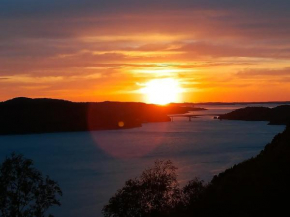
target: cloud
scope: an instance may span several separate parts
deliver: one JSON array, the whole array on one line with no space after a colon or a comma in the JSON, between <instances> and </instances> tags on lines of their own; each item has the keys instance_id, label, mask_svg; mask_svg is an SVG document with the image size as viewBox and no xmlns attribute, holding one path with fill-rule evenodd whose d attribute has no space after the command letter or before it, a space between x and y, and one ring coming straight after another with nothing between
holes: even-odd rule
<instances>
[{"instance_id":1,"label":"cloud","mask_svg":"<svg viewBox=\"0 0 290 217\"><path fill-rule=\"evenodd\" d=\"M280 46L275 47L275 45L270 46L266 44L262 45L264 46L258 45L244 45L224 43L218 43L197 41L193 43L187 43L180 47L174 50L186 52L190 55L198 57L202 56L219 57L249 57L272 58L290 58L290 49L281 48Z\"/></svg>"},{"instance_id":2,"label":"cloud","mask_svg":"<svg viewBox=\"0 0 290 217\"><path fill-rule=\"evenodd\" d=\"M4 0L1 4L0 14L1 20L0 25L2 29L9 30L1 32L2 37L17 37L66 38L90 33L99 35L130 34L154 32L171 33L175 34L179 32L206 37L214 37L218 38L223 37L258 37L261 39L286 37L285 33L289 35L289 13L290 3L282 0L275 1L275 5L272 1L257 1L240 0L234 1L222 0L218 1L214 0L165 0L153 1L113 0L109 1L101 0L50 0L52 1L44 0L41 1L31 0L24 1L20 0Z\"/></svg>"},{"instance_id":3,"label":"cloud","mask_svg":"<svg viewBox=\"0 0 290 217\"><path fill-rule=\"evenodd\" d=\"M237 76L240 78L252 78L259 77L264 78L271 77L280 78L280 79L284 77L290 78L290 67L285 67L287 68L277 69L246 69L236 73L236 77Z\"/></svg>"},{"instance_id":4,"label":"cloud","mask_svg":"<svg viewBox=\"0 0 290 217\"><path fill-rule=\"evenodd\" d=\"M150 0L146 1L126 0L40 0L2 0L0 10L0 74L1 85L5 83L5 92L9 92L8 84L15 87L11 94L22 93L22 87L26 90L36 90L38 86L41 94L67 94L75 88L86 92L86 88L94 89L96 82L105 90L120 88L127 89L137 82L141 82L152 77L164 76L164 71L173 72L168 74L188 82L192 77L196 80L201 79L199 83L189 82L188 89L194 88L227 87L238 86L243 87L266 78L270 81L275 75L288 80L290 52L290 1L279 0L275 1L269 0L178 0ZM276 69L280 63L286 69ZM254 81L248 82L243 81L250 78ZM152 73L143 74L144 70ZM253 68L244 70L245 66ZM215 77L222 77L220 81Z\"/></svg>"}]
</instances>

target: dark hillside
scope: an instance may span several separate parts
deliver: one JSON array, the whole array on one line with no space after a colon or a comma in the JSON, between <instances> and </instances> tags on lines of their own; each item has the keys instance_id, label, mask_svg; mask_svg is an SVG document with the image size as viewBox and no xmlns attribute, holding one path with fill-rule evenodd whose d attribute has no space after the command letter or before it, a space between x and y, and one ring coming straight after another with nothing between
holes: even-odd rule
<instances>
[{"instance_id":1,"label":"dark hillside","mask_svg":"<svg viewBox=\"0 0 290 217\"><path fill-rule=\"evenodd\" d=\"M0 103L0 135L7 134L45 133L50 132L82 131L95 130L104 130L125 128L140 127L142 123L151 122L161 122L170 121L170 118L166 115L173 113L185 113L192 110L199 110L199 108L189 108L172 105L164 106L150 105L143 103L129 103L113 102L91 103L76 103L64 100L46 99L33 99L21 97Z\"/></svg>"},{"instance_id":2,"label":"dark hillside","mask_svg":"<svg viewBox=\"0 0 290 217\"><path fill-rule=\"evenodd\" d=\"M200 210L201 216L210 216L231 217L229 216L241 217L248 216L246 217L271 216L284 216L283 213L287 213L289 210L288 204L289 202L288 198L290 194L290 129L289 127L282 133L277 135L270 144L268 144L262 152L256 157L239 164L214 177L207 189L202 205L196 211Z\"/></svg>"}]
</instances>

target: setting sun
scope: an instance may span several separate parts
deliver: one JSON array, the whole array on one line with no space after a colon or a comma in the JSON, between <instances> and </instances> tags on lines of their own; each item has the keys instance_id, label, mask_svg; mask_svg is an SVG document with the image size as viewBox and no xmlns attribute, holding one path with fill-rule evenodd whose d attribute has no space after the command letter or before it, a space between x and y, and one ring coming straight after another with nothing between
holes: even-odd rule
<instances>
[{"instance_id":1,"label":"setting sun","mask_svg":"<svg viewBox=\"0 0 290 217\"><path fill-rule=\"evenodd\" d=\"M140 91L145 95L147 102L155 104L164 105L173 102L179 102L181 97L180 94L182 91L178 81L174 79L170 78L167 78L163 79L156 79L152 80L145 84L147 86Z\"/></svg>"}]
</instances>

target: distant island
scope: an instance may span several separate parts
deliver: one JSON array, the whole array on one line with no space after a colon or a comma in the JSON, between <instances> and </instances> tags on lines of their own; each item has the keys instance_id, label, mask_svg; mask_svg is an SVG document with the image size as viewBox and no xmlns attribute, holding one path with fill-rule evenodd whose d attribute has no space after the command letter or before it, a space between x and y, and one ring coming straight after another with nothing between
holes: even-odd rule
<instances>
[{"instance_id":1,"label":"distant island","mask_svg":"<svg viewBox=\"0 0 290 217\"><path fill-rule=\"evenodd\" d=\"M274 108L260 107L249 107L238 109L227 114L221 115L219 117L220 120L235 120L254 121L267 121L270 123L268 124L277 125L286 125L290 123L290 105L282 105Z\"/></svg>"},{"instance_id":2,"label":"distant island","mask_svg":"<svg viewBox=\"0 0 290 217\"><path fill-rule=\"evenodd\" d=\"M183 114L191 111L206 110L203 108L197 108L192 105L186 106L182 104L170 104L166 106L133 102L87 102L79 103L62 100L41 98L39 99L34 99L22 97L18 97L4 102L0 102L0 135L15 134L49 133L54 132L63 132L86 131L121 129L125 129L137 127L141 127L142 123L163 122L170 121L169 114Z\"/></svg>"},{"instance_id":3,"label":"distant island","mask_svg":"<svg viewBox=\"0 0 290 217\"><path fill-rule=\"evenodd\" d=\"M193 103L198 106L215 105L222 105L220 106L225 105L223 106L230 105L246 105L250 104L255 105L268 105L273 104L271 105L276 104L276 105L279 104L290 104L290 101L269 101L257 102L253 102L250 101L246 102L207 102ZM193 104L191 103L183 103L186 104Z\"/></svg>"}]
</instances>

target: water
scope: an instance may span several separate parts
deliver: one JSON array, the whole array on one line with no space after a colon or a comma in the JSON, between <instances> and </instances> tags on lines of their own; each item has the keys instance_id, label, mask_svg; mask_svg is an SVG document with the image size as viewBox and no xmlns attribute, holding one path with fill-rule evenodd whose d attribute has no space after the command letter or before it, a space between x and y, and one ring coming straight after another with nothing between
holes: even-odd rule
<instances>
[{"instance_id":1,"label":"water","mask_svg":"<svg viewBox=\"0 0 290 217\"><path fill-rule=\"evenodd\" d=\"M196 176L208 181L216 174L233 165L258 154L271 139L285 128L284 126L270 126L265 122L222 121L216 120L211 115L193 119L191 123L185 118L175 118L173 122L144 124L142 128L114 131L85 132L30 135L0 136L0 160L3 161L7 155L14 151L34 160L35 166L60 184L64 194L61 207L52 209L55 216L80 217L78 216L94 217L101 216L101 208L118 189L123 186L125 181L139 175L143 170L152 165L156 159L171 159L178 168L179 180L182 185ZM209 106L210 110L199 112L199 114L223 114L240 106Z\"/></svg>"}]
</instances>

